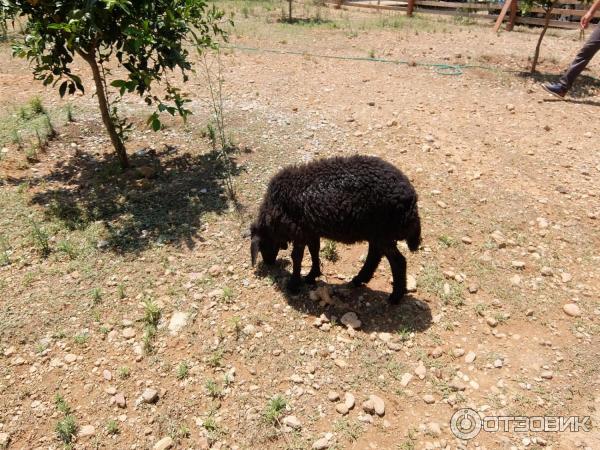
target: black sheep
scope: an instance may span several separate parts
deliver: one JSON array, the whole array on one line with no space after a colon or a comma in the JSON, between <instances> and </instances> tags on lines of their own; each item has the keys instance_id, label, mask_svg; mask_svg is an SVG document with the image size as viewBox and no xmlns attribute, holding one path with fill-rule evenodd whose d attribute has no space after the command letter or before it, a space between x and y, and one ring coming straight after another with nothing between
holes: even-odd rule
<instances>
[{"instance_id":1,"label":"black sheep","mask_svg":"<svg viewBox=\"0 0 600 450\"><path fill-rule=\"evenodd\" d=\"M319 257L320 237L349 244L368 240L369 246L365 264L352 281L355 286L369 282L384 254L389 261L393 276L393 291L389 298L390 304L398 303L406 293L406 260L397 247L396 242L405 239L409 248L414 253L421 243L421 228L417 205L417 194L406 176L392 165L379 158L364 156L352 156L323 159L297 166L286 167L273 177L270 182L257 218L251 226L251 258L254 266L259 250L266 264L274 264L279 250L287 248L288 242L292 242L293 273L287 288L293 292L297 291L301 283L301 267L305 246L308 246L313 265L304 280L310 284L315 283L315 279L321 275Z\"/></svg>"}]
</instances>

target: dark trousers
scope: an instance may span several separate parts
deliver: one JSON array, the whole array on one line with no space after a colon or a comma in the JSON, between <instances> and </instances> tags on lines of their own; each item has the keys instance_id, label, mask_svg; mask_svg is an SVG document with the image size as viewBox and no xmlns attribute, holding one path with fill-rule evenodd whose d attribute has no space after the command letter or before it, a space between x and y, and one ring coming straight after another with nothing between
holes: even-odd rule
<instances>
[{"instance_id":1,"label":"dark trousers","mask_svg":"<svg viewBox=\"0 0 600 450\"><path fill-rule=\"evenodd\" d=\"M570 89L574 82L600 48L600 25L597 25L594 30L584 45L580 50L568 69L564 75L560 78L559 83L566 89Z\"/></svg>"}]
</instances>

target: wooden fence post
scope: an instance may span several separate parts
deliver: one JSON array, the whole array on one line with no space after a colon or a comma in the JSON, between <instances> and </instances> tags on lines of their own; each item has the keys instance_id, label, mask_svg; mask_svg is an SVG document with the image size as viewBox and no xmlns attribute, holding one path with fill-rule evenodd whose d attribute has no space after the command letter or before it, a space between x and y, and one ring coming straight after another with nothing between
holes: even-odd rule
<instances>
[{"instance_id":1,"label":"wooden fence post","mask_svg":"<svg viewBox=\"0 0 600 450\"><path fill-rule=\"evenodd\" d=\"M412 17L415 3L415 0L408 0L407 11L407 15L408 17Z\"/></svg>"},{"instance_id":2,"label":"wooden fence post","mask_svg":"<svg viewBox=\"0 0 600 450\"><path fill-rule=\"evenodd\" d=\"M508 10L516 0L506 0L494 26L494 32L498 32L505 17Z\"/></svg>"}]
</instances>

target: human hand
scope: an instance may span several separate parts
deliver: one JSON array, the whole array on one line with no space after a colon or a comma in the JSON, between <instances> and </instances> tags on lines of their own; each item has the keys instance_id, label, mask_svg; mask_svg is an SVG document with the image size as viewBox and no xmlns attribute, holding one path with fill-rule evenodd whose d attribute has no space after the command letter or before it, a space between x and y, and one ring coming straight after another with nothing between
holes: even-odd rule
<instances>
[{"instance_id":1,"label":"human hand","mask_svg":"<svg viewBox=\"0 0 600 450\"><path fill-rule=\"evenodd\" d=\"M580 21L580 25L582 29L586 29L588 26L592 18L592 14L589 13L591 12L589 12L582 16Z\"/></svg>"}]
</instances>

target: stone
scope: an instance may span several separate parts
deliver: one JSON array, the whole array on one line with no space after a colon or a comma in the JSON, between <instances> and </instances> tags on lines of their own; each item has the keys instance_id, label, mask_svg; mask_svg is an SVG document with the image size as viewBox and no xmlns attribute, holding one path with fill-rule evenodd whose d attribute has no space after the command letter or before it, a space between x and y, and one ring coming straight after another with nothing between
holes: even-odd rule
<instances>
[{"instance_id":1,"label":"stone","mask_svg":"<svg viewBox=\"0 0 600 450\"><path fill-rule=\"evenodd\" d=\"M568 315L572 317L577 317L581 316L581 311L578 305L574 303L568 303L563 306L563 311Z\"/></svg>"},{"instance_id":2,"label":"stone","mask_svg":"<svg viewBox=\"0 0 600 450\"><path fill-rule=\"evenodd\" d=\"M1 450L7 449L9 444L10 444L10 436L9 434L4 432L0 432L0 449L3 449Z\"/></svg>"},{"instance_id":3,"label":"stone","mask_svg":"<svg viewBox=\"0 0 600 450\"><path fill-rule=\"evenodd\" d=\"M567 283L571 281L572 280L572 276L570 273L564 272L562 273L561 274L561 280L563 283Z\"/></svg>"},{"instance_id":4,"label":"stone","mask_svg":"<svg viewBox=\"0 0 600 450\"><path fill-rule=\"evenodd\" d=\"M314 450L324 450L329 448L329 440L326 438L321 438L313 443L312 448Z\"/></svg>"},{"instance_id":5,"label":"stone","mask_svg":"<svg viewBox=\"0 0 600 450\"><path fill-rule=\"evenodd\" d=\"M370 398L362 403L362 410L368 414L374 414L375 410L375 407L373 402Z\"/></svg>"},{"instance_id":6,"label":"stone","mask_svg":"<svg viewBox=\"0 0 600 450\"><path fill-rule=\"evenodd\" d=\"M465 351L464 349L460 348L454 348L452 352L454 357L458 358L464 355Z\"/></svg>"},{"instance_id":7,"label":"stone","mask_svg":"<svg viewBox=\"0 0 600 450\"><path fill-rule=\"evenodd\" d=\"M136 333L134 328L130 327L128 327L122 330L122 336L127 339L131 339L131 338L135 337Z\"/></svg>"},{"instance_id":8,"label":"stone","mask_svg":"<svg viewBox=\"0 0 600 450\"><path fill-rule=\"evenodd\" d=\"M86 425L81 427L78 433L78 436L84 438L82 437L86 437L93 436L95 433L95 427L91 425Z\"/></svg>"},{"instance_id":9,"label":"stone","mask_svg":"<svg viewBox=\"0 0 600 450\"><path fill-rule=\"evenodd\" d=\"M348 363L342 359L338 359L340 358L336 359L335 358L334 362L338 367L342 368L346 368L348 365Z\"/></svg>"},{"instance_id":10,"label":"stone","mask_svg":"<svg viewBox=\"0 0 600 450\"><path fill-rule=\"evenodd\" d=\"M112 373L110 371L105 369L104 371L103 369L103 378L108 381L111 381L112 379Z\"/></svg>"},{"instance_id":11,"label":"stone","mask_svg":"<svg viewBox=\"0 0 600 450\"><path fill-rule=\"evenodd\" d=\"M121 393L117 393L114 397L115 402L118 407L121 408L126 408L126 401L125 396Z\"/></svg>"},{"instance_id":12,"label":"stone","mask_svg":"<svg viewBox=\"0 0 600 450\"><path fill-rule=\"evenodd\" d=\"M357 314L353 312L348 312L343 315L342 316L340 320L342 324L343 324L349 328L355 329L359 329L360 328L362 323L361 322L358 318Z\"/></svg>"},{"instance_id":13,"label":"stone","mask_svg":"<svg viewBox=\"0 0 600 450\"><path fill-rule=\"evenodd\" d=\"M525 263L522 261L512 261L511 264L513 268L518 269L524 269L525 267Z\"/></svg>"},{"instance_id":14,"label":"stone","mask_svg":"<svg viewBox=\"0 0 600 450\"><path fill-rule=\"evenodd\" d=\"M150 404L155 403L157 402L159 397L158 395L158 391L154 389L150 388L146 388L143 393L141 397L143 402L146 403Z\"/></svg>"},{"instance_id":15,"label":"stone","mask_svg":"<svg viewBox=\"0 0 600 450\"><path fill-rule=\"evenodd\" d=\"M209 275L213 277L219 276L222 271L222 270L221 266L217 265L212 265L208 270Z\"/></svg>"},{"instance_id":16,"label":"stone","mask_svg":"<svg viewBox=\"0 0 600 450\"><path fill-rule=\"evenodd\" d=\"M494 367L497 368L502 368L503 366L503 361L499 358L494 361Z\"/></svg>"},{"instance_id":17,"label":"stone","mask_svg":"<svg viewBox=\"0 0 600 450\"><path fill-rule=\"evenodd\" d=\"M9 357L15 354L16 350L14 346L12 346L5 349L3 353L5 357Z\"/></svg>"},{"instance_id":18,"label":"stone","mask_svg":"<svg viewBox=\"0 0 600 450\"><path fill-rule=\"evenodd\" d=\"M443 353L443 350L440 346L436 347L431 351L431 357L436 358L437 358L441 357Z\"/></svg>"},{"instance_id":19,"label":"stone","mask_svg":"<svg viewBox=\"0 0 600 450\"><path fill-rule=\"evenodd\" d=\"M154 177L156 173L156 171L153 167L145 165L146 166L141 166L136 168L136 170L139 176L148 179Z\"/></svg>"},{"instance_id":20,"label":"stone","mask_svg":"<svg viewBox=\"0 0 600 450\"><path fill-rule=\"evenodd\" d=\"M405 387L409 384L413 377L413 375L409 373L404 373L401 378L400 383L401 387Z\"/></svg>"},{"instance_id":21,"label":"stone","mask_svg":"<svg viewBox=\"0 0 600 450\"><path fill-rule=\"evenodd\" d=\"M472 284L468 286L468 289L469 293L473 294L477 293L479 289L478 285L474 284Z\"/></svg>"},{"instance_id":22,"label":"stone","mask_svg":"<svg viewBox=\"0 0 600 450\"><path fill-rule=\"evenodd\" d=\"M338 413L344 415L348 414L349 410L349 408L343 403L338 403L335 408Z\"/></svg>"},{"instance_id":23,"label":"stone","mask_svg":"<svg viewBox=\"0 0 600 450\"><path fill-rule=\"evenodd\" d=\"M187 324L188 318L188 313L181 311L175 311L171 317L168 328L172 336L178 334L180 330L184 328Z\"/></svg>"},{"instance_id":24,"label":"stone","mask_svg":"<svg viewBox=\"0 0 600 450\"><path fill-rule=\"evenodd\" d=\"M428 394L427 394L423 396L423 401L427 404L431 404L435 403L435 399L432 395Z\"/></svg>"},{"instance_id":25,"label":"stone","mask_svg":"<svg viewBox=\"0 0 600 450\"><path fill-rule=\"evenodd\" d=\"M64 358L65 362L70 363L68 364L74 363L77 359L77 355L73 354L67 354Z\"/></svg>"},{"instance_id":26,"label":"stone","mask_svg":"<svg viewBox=\"0 0 600 450\"><path fill-rule=\"evenodd\" d=\"M340 397L338 393L334 391L329 391L328 394L328 400L332 402L336 401L340 399Z\"/></svg>"},{"instance_id":27,"label":"stone","mask_svg":"<svg viewBox=\"0 0 600 450\"><path fill-rule=\"evenodd\" d=\"M369 399L373 404L375 413L380 417L385 415L385 405L384 400L376 395L370 395Z\"/></svg>"},{"instance_id":28,"label":"stone","mask_svg":"<svg viewBox=\"0 0 600 450\"><path fill-rule=\"evenodd\" d=\"M492 317L488 317L486 320L486 322L489 326L493 328L497 326L498 325L498 321L494 318Z\"/></svg>"},{"instance_id":29,"label":"stone","mask_svg":"<svg viewBox=\"0 0 600 450\"><path fill-rule=\"evenodd\" d=\"M427 371L427 370L422 361L420 361L419 365L415 369L414 371L418 378L422 380L423 379L425 378Z\"/></svg>"},{"instance_id":30,"label":"stone","mask_svg":"<svg viewBox=\"0 0 600 450\"><path fill-rule=\"evenodd\" d=\"M167 436L158 441L153 447L153 450L167 450L173 447L174 443L174 442L172 438Z\"/></svg>"},{"instance_id":31,"label":"stone","mask_svg":"<svg viewBox=\"0 0 600 450\"><path fill-rule=\"evenodd\" d=\"M471 351L467 353L467 354L465 357L465 362L469 364L473 363L477 356L475 352Z\"/></svg>"},{"instance_id":32,"label":"stone","mask_svg":"<svg viewBox=\"0 0 600 450\"><path fill-rule=\"evenodd\" d=\"M431 422L427 425L427 429L429 433L436 437L440 437L442 433L440 425L436 422Z\"/></svg>"},{"instance_id":33,"label":"stone","mask_svg":"<svg viewBox=\"0 0 600 450\"><path fill-rule=\"evenodd\" d=\"M293 415L289 415L291 416L287 416L282 420L283 424L293 429L301 429L301 424L297 417Z\"/></svg>"},{"instance_id":34,"label":"stone","mask_svg":"<svg viewBox=\"0 0 600 450\"><path fill-rule=\"evenodd\" d=\"M549 380L553 378L553 372L549 370L546 370L541 373L541 378Z\"/></svg>"},{"instance_id":35,"label":"stone","mask_svg":"<svg viewBox=\"0 0 600 450\"><path fill-rule=\"evenodd\" d=\"M541 268L541 274L544 276L549 277L553 276L553 272L552 268L545 266Z\"/></svg>"},{"instance_id":36,"label":"stone","mask_svg":"<svg viewBox=\"0 0 600 450\"><path fill-rule=\"evenodd\" d=\"M353 394L346 392L344 398L344 403L347 408L350 409L354 408L355 402L355 398Z\"/></svg>"},{"instance_id":37,"label":"stone","mask_svg":"<svg viewBox=\"0 0 600 450\"><path fill-rule=\"evenodd\" d=\"M409 274L407 277L406 287L408 292L415 292L417 289L417 281L415 277L414 276Z\"/></svg>"}]
</instances>

